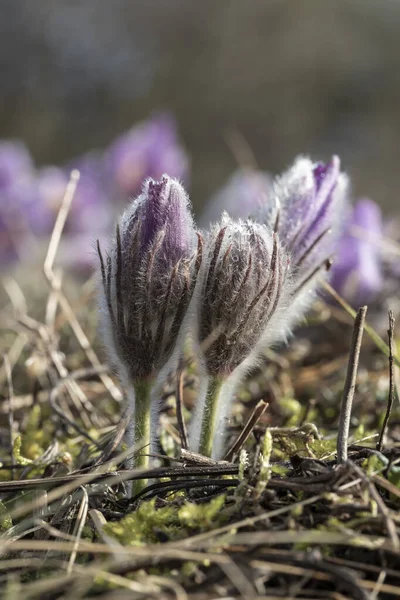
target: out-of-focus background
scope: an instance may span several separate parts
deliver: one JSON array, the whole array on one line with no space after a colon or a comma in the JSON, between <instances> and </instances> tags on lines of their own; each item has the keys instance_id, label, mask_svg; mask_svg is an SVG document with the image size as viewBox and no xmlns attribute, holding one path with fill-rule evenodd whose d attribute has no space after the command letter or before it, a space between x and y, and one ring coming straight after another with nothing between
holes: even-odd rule
<instances>
[{"instance_id":1,"label":"out-of-focus background","mask_svg":"<svg viewBox=\"0 0 400 600\"><path fill-rule=\"evenodd\" d=\"M397 208L400 135L400 3L396 0L302 0L228 0L193 2L186 0L111 0L2 0L0 7L0 59L2 82L0 89L0 140L22 140L31 158L3 143L0 148L0 262L4 265L17 247L20 262L33 253L25 241L27 228L39 237L49 235L71 166L77 166L83 174L67 232L76 236L65 254L74 265L76 256L87 256L87 239L103 235L113 220L105 215L107 202L116 214L139 189L138 184L144 176L159 176L164 170L186 182L197 215L241 163L275 174L284 170L300 152L325 161L335 152L352 179L353 197L369 196L387 211Z\"/></svg>"},{"instance_id":2,"label":"out-of-focus background","mask_svg":"<svg viewBox=\"0 0 400 600\"><path fill-rule=\"evenodd\" d=\"M198 2L183 0L112 1L98 0L3 0L0 7L0 59L2 78L0 93L0 137L18 137L25 140L38 163L61 163L91 148L104 147L118 134L157 109L169 109L176 117L180 135L192 159L191 192L197 210L236 166L227 138L231 129L239 131L251 147L261 168L274 172L282 171L297 153L309 153L320 158L338 152L352 177L355 193L369 195L387 207L397 204L400 137L400 3L396 0L305 0L296 3L291 0L205 0Z\"/></svg>"}]
</instances>

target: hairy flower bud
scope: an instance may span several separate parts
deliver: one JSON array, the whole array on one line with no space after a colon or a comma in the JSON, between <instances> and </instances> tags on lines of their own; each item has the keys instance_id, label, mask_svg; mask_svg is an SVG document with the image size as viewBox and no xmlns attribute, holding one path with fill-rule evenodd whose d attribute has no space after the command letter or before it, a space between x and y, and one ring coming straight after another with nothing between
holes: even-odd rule
<instances>
[{"instance_id":1,"label":"hairy flower bud","mask_svg":"<svg viewBox=\"0 0 400 600\"><path fill-rule=\"evenodd\" d=\"M312 276L335 251L337 242L342 230L343 211L346 206L347 177L340 173L340 160L335 155L328 164L318 163L313 163L307 158L299 157L291 168L276 181L274 188L275 200L280 208L280 212L276 226L283 243L290 253L293 271L299 285Z\"/></svg>"},{"instance_id":2,"label":"hairy flower bud","mask_svg":"<svg viewBox=\"0 0 400 600\"><path fill-rule=\"evenodd\" d=\"M123 215L109 256L104 260L99 249L103 288L102 295L102 313L108 344L111 348L123 378L128 381L143 380L153 375L165 365L173 351L180 327L193 292L201 259L201 238L197 237L190 211L189 200L183 188L176 180L164 175L160 181L148 180L144 185L142 194L130 206Z\"/></svg>"},{"instance_id":3,"label":"hairy flower bud","mask_svg":"<svg viewBox=\"0 0 400 600\"><path fill-rule=\"evenodd\" d=\"M207 243L204 264L202 269L198 308L199 341L204 347L204 356L207 372L215 376L227 375L235 369L252 351L267 329L270 331L269 340L274 336L274 320L285 292L288 279L288 258L281 246L276 234L270 233L265 226L249 221L234 221L225 214L220 224L212 227Z\"/></svg>"},{"instance_id":4,"label":"hairy flower bud","mask_svg":"<svg viewBox=\"0 0 400 600\"><path fill-rule=\"evenodd\" d=\"M373 301L383 287L383 272L381 243L383 236L383 227L381 211L376 203L367 199L362 199L355 204L345 231L339 243L337 256L332 268L331 282L334 288L348 301L355 306Z\"/></svg>"},{"instance_id":5,"label":"hairy flower bud","mask_svg":"<svg viewBox=\"0 0 400 600\"><path fill-rule=\"evenodd\" d=\"M344 222L347 209L347 195L348 181L346 175L340 172L340 160L335 155L328 164L314 163L308 158L298 157L292 167L274 182L272 200L259 214L257 217L279 233L282 244L290 256L293 279L293 299L286 316L287 329L291 329L305 313L315 296L318 284L317 275L322 276L330 267L344 228Z\"/></svg>"}]
</instances>

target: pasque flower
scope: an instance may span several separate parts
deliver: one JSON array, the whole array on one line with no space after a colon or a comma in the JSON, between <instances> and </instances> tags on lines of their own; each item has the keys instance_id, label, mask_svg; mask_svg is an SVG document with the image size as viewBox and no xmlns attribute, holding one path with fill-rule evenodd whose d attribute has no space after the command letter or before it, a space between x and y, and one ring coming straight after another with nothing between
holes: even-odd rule
<instances>
[{"instance_id":1,"label":"pasque flower","mask_svg":"<svg viewBox=\"0 0 400 600\"><path fill-rule=\"evenodd\" d=\"M257 216L278 232L283 245L290 255L293 278L293 301L287 315L287 326L293 326L299 319L299 312L303 315L314 298L318 286L316 279L326 274L335 258L339 240L343 234L348 207L348 177L340 171L340 159L334 155L329 163L314 163L307 157L298 157L291 168L274 181L272 200Z\"/></svg>"},{"instance_id":2,"label":"pasque flower","mask_svg":"<svg viewBox=\"0 0 400 600\"><path fill-rule=\"evenodd\" d=\"M281 321L286 304L290 296L289 260L275 233L264 226L251 221L234 221L225 213L220 223L212 227L207 240L204 259L200 277L198 294L195 299L197 310L198 341L202 352L207 382L207 390L204 397L198 401L192 427L191 441L205 455L219 456L223 439L223 423L229 408L230 394L222 388L235 369L245 361L261 341L268 343L281 335Z\"/></svg>"},{"instance_id":3,"label":"pasque flower","mask_svg":"<svg viewBox=\"0 0 400 600\"><path fill-rule=\"evenodd\" d=\"M118 226L109 255L104 259L99 246L101 281L101 315L106 344L128 394L129 401L134 413L130 441L145 447L150 442L150 428L155 431L157 409L153 409L153 421L150 426L150 392L155 379L172 355L184 317L194 290L202 255L202 238L197 235L191 214L188 196L177 180L164 175L160 181L149 180L144 184L142 193L126 210ZM147 465L147 457L141 456L136 461L136 466Z\"/></svg>"},{"instance_id":4,"label":"pasque flower","mask_svg":"<svg viewBox=\"0 0 400 600\"><path fill-rule=\"evenodd\" d=\"M340 171L339 159L335 157L326 165L300 157L288 171L275 180L271 190L252 221L235 223L225 216L220 224L210 230L200 281L201 285L198 298L198 339L203 351L207 383L203 402L199 404L192 428L192 442L206 455L221 456L224 426L219 427L226 417L232 397L231 381L235 384L264 346L285 338L293 327L303 316L315 294L318 276L326 271L343 227L341 219L346 202L347 179ZM200 437L197 433L202 422Z\"/></svg>"},{"instance_id":5,"label":"pasque flower","mask_svg":"<svg viewBox=\"0 0 400 600\"><path fill-rule=\"evenodd\" d=\"M381 210L376 203L368 199L361 199L354 206L346 226L345 231L338 245L337 256L332 268L331 282L333 286L347 301L356 306L373 301L383 288L383 263L382 250L383 226Z\"/></svg>"}]
</instances>

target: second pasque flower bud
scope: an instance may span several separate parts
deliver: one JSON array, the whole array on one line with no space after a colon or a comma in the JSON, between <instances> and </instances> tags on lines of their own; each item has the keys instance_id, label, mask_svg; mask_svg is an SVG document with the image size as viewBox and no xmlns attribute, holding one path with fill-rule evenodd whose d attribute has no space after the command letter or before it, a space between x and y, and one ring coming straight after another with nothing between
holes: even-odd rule
<instances>
[{"instance_id":1,"label":"second pasque flower bud","mask_svg":"<svg viewBox=\"0 0 400 600\"><path fill-rule=\"evenodd\" d=\"M234 221L225 214L221 222L212 228L207 241L206 254L201 274L198 307L199 341L204 347L204 358L208 373L214 375L226 375L233 371L252 351L266 331L270 332L270 337L274 337L274 325L277 311L281 312L281 300L285 297L288 278L288 258L281 246L276 234L269 232L265 226L249 221Z\"/></svg>"}]
</instances>

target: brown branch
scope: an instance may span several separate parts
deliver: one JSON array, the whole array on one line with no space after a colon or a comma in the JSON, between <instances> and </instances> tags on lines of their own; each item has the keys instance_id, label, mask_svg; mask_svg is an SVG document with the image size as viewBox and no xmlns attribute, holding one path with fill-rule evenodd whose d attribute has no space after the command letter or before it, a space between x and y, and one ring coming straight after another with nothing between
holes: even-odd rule
<instances>
[{"instance_id":1,"label":"brown branch","mask_svg":"<svg viewBox=\"0 0 400 600\"><path fill-rule=\"evenodd\" d=\"M348 452L348 442L350 422L355 389L358 365L367 306L359 308L355 319L347 372L343 393L341 406L337 444L337 462L340 464L347 462Z\"/></svg>"},{"instance_id":2,"label":"brown branch","mask_svg":"<svg viewBox=\"0 0 400 600\"><path fill-rule=\"evenodd\" d=\"M395 394L394 371L394 356L393 349L394 329L395 321L393 311L389 310L389 328L387 331L388 335L389 355L389 389L387 406L385 415L379 438L376 447L377 451L381 451L383 445L383 441L394 402Z\"/></svg>"}]
</instances>

